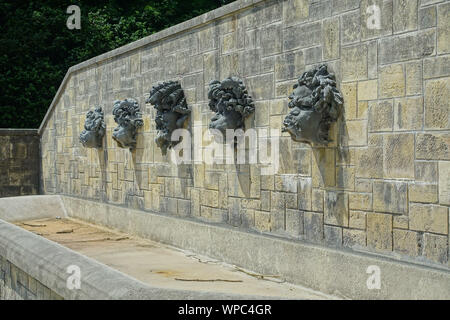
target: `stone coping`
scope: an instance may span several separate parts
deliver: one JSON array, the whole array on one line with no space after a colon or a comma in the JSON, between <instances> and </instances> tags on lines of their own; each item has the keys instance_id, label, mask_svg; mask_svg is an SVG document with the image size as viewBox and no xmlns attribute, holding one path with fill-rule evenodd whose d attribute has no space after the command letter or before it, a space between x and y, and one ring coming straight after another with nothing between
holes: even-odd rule
<instances>
[{"instance_id":1,"label":"stone coping","mask_svg":"<svg viewBox=\"0 0 450 320\"><path fill-rule=\"evenodd\" d=\"M125 54L149 44L171 37L188 30L200 27L225 16L255 5L266 0L238 0L229 4L196 17L143 38L85 61L69 68L38 130L38 134L41 135L42 131L58 101L70 76L75 72L93 65L99 64L109 59Z\"/></svg>"},{"instance_id":2,"label":"stone coping","mask_svg":"<svg viewBox=\"0 0 450 320\"><path fill-rule=\"evenodd\" d=\"M66 196L62 197L68 216L115 230L177 247L210 257L262 274L272 274L279 275L289 282L331 295L353 299L450 299L450 272L448 268L397 260L393 258L374 253L359 252L342 249L337 249L264 235L222 225L215 225L179 217L174 217L142 211ZM367 271L370 265L379 267L381 275L381 288L369 290L367 286L369 275Z\"/></svg>"},{"instance_id":3,"label":"stone coping","mask_svg":"<svg viewBox=\"0 0 450 320\"><path fill-rule=\"evenodd\" d=\"M23 129L5 128L0 128L0 136L37 136L38 134L38 129Z\"/></svg>"},{"instance_id":4,"label":"stone coping","mask_svg":"<svg viewBox=\"0 0 450 320\"><path fill-rule=\"evenodd\" d=\"M56 243L23 229L3 220L0 220L0 255L32 277L46 286L65 299L98 300L117 300L121 299L144 300L205 300L214 299L218 300L239 299L269 299L265 297L196 291L170 289L150 286L123 273ZM81 271L81 284L80 289L70 290L67 286L67 280L69 276L68 267L73 265L78 266Z\"/></svg>"}]
</instances>

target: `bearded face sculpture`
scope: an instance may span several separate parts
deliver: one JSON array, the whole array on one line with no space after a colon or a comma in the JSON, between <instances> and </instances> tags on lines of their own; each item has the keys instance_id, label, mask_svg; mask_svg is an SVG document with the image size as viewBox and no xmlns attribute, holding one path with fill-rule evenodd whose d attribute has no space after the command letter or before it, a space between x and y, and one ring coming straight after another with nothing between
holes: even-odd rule
<instances>
[{"instance_id":1,"label":"bearded face sculpture","mask_svg":"<svg viewBox=\"0 0 450 320\"><path fill-rule=\"evenodd\" d=\"M155 121L158 132L155 141L158 146L161 150L163 155L167 155L167 150L178 144L182 140L176 141L171 141L172 134L176 129L183 128L185 122L188 118L191 111L188 108L183 90L177 81L170 81L161 83L153 87L147 100L146 103L151 103L157 111Z\"/></svg>"},{"instance_id":2,"label":"bearded face sculpture","mask_svg":"<svg viewBox=\"0 0 450 320\"><path fill-rule=\"evenodd\" d=\"M229 77L221 82L216 80L211 82L209 86L208 96L209 100L209 106L212 111L216 113L212 119L208 128L220 130L225 137L226 129L244 129L244 120L253 113L254 113L255 109L253 101L242 81L236 77Z\"/></svg>"},{"instance_id":3,"label":"bearded face sculpture","mask_svg":"<svg viewBox=\"0 0 450 320\"><path fill-rule=\"evenodd\" d=\"M84 126L84 130L80 133L79 139L83 146L89 148L102 148L103 137L105 133L105 128L106 128L104 120L104 115L101 107L98 107L93 110L87 111L86 118Z\"/></svg>"},{"instance_id":4,"label":"bearded face sculpture","mask_svg":"<svg viewBox=\"0 0 450 320\"><path fill-rule=\"evenodd\" d=\"M114 140L118 143L119 147L124 148L130 148L130 151L136 147L136 135L137 131L143 124L142 114L141 114L137 100L131 99L126 99L122 101L120 100L115 101L113 109L114 120L119 126L114 129L112 136Z\"/></svg>"},{"instance_id":5,"label":"bearded face sculpture","mask_svg":"<svg viewBox=\"0 0 450 320\"><path fill-rule=\"evenodd\" d=\"M306 72L298 79L298 83L294 85L294 91L289 97L290 101L288 106L291 110L284 120L282 131L289 133L294 141L310 143L311 144L325 145L330 142L329 131L331 124L337 120L342 112L343 100L341 93L337 90L335 78L334 74L328 72L326 65L321 65L311 70Z\"/></svg>"}]
</instances>

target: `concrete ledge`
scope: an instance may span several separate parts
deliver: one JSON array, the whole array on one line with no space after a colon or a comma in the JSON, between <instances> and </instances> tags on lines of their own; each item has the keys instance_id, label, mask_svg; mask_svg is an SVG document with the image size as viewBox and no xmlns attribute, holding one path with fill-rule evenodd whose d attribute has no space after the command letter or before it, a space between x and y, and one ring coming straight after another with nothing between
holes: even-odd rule
<instances>
[{"instance_id":1,"label":"concrete ledge","mask_svg":"<svg viewBox=\"0 0 450 320\"><path fill-rule=\"evenodd\" d=\"M23 220L27 220L45 218L65 217L66 215L64 206L60 197L51 195L41 195L37 196L26 196L14 197L0 198L0 219L11 222Z\"/></svg>"},{"instance_id":2,"label":"concrete ledge","mask_svg":"<svg viewBox=\"0 0 450 320\"><path fill-rule=\"evenodd\" d=\"M212 225L179 218L175 218L136 210L64 196L63 201L69 216L117 230L199 253L264 274L275 274L280 275L290 282L329 294L355 299L450 299L450 274L449 270L398 261L373 254L358 253L296 242L258 234L240 231L231 227ZM366 285L369 275L365 272L370 265L379 266L381 273L381 290L369 290Z\"/></svg>"},{"instance_id":3,"label":"concrete ledge","mask_svg":"<svg viewBox=\"0 0 450 320\"><path fill-rule=\"evenodd\" d=\"M147 285L118 271L60 245L20 228L0 219L0 256L2 256L29 275L61 296L65 299L131 299L135 300L166 299L182 300L209 299L268 299L263 297L244 295L238 295L182 290L177 290L153 287ZM66 268L71 265L77 265L81 271L81 288L77 290L69 290L66 285L69 275Z\"/></svg>"}]
</instances>

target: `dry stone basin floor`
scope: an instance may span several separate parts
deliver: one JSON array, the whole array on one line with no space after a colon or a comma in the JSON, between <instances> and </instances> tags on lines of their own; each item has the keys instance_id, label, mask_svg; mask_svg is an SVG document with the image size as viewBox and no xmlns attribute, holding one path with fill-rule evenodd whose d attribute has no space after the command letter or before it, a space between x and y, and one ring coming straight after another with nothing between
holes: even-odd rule
<instances>
[{"instance_id":1,"label":"dry stone basin floor","mask_svg":"<svg viewBox=\"0 0 450 320\"><path fill-rule=\"evenodd\" d=\"M263 275L186 251L159 243L125 234L70 218L52 218L15 222L16 225L98 261L152 286L176 289L205 291L266 296L270 298L305 299L334 299L335 297L285 282L276 275Z\"/></svg>"}]
</instances>

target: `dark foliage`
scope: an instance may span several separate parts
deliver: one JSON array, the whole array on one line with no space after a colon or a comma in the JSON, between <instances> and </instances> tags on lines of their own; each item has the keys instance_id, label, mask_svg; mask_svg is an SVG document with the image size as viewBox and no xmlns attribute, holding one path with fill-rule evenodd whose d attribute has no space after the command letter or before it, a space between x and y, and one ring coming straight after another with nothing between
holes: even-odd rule
<instances>
[{"instance_id":1,"label":"dark foliage","mask_svg":"<svg viewBox=\"0 0 450 320\"><path fill-rule=\"evenodd\" d=\"M216 8L235 0L159 0L91 0L72 1L52 0L0 0L0 75L0 128L37 128L42 120L68 68L73 65L141 38ZM78 5L81 9L81 30L69 30L65 25L69 16L66 12L67 7L72 4Z\"/></svg>"}]
</instances>

